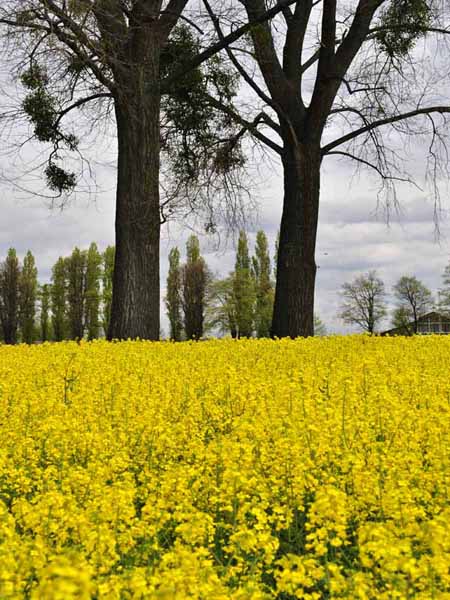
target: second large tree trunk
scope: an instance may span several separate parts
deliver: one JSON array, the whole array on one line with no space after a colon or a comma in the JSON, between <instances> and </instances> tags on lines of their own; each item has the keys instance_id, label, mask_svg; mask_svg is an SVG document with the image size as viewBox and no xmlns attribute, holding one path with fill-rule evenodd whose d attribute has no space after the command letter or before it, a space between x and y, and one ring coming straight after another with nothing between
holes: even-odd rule
<instances>
[{"instance_id":1,"label":"second large tree trunk","mask_svg":"<svg viewBox=\"0 0 450 600\"><path fill-rule=\"evenodd\" d=\"M159 262L160 229L159 182L159 135L160 101L156 84L151 88L147 79L147 89L142 89L142 84L131 82L128 91L115 101L118 142L118 177L116 207L116 246L111 317L108 334L109 339L137 338L155 340L159 339L160 329L160 285Z\"/></svg>"},{"instance_id":2,"label":"second large tree trunk","mask_svg":"<svg viewBox=\"0 0 450 600\"><path fill-rule=\"evenodd\" d=\"M274 309L271 333L273 337L289 337L310 336L314 335L314 299L316 272L315 253L318 218L320 183L320 165L321 159L320 148L318 144L290 146L285 144L285 155L283 159L284 179L284 201L280 232L277 266L277 276Z\"/></svg>"}]
</instances>

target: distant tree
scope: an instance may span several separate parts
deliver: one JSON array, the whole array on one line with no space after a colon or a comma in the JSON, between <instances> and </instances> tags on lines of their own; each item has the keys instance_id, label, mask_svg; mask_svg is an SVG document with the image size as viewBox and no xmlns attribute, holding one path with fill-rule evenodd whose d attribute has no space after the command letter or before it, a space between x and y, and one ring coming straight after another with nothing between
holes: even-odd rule
<instances>
[{"instance_id":1,"label":"distant tree","mask_svg":"<svg viewBox=\"0 0 450 600\"><path fill-rule=\"evenodd\" d=\"M51 288L50 284L45 284L41 286L39 295L40 297L40 328L41 330L40 335L43 342L50 340L50 317L49 317L51 297Z\"/></svg>"},{"instance_id":2,"label":"distant tree","mask_svg":"<svg viewBox=\"0 0 450 600\"><path fill-rule=\"evenodd\" d=\"M358 276L351 282L343 284L341 293L342 301L339 314L345 323L353 325L357 325L369 333L373 333L379 323L386 315L385 296L385 289L383 281L377 277L376 271L372 270L366 274Z\"/></svg>"},{"instance_id":3,"label":"distant tree","mask_svg":"<svg viewBox=\"0 0 450 600\"><path fill-rule=\"evenodd\" d=\"M102 317L103 315L102 324L105 335L108 332L111 315L113 279L115 256L115 246L108 246L102 256Z\"/></svg>"},{"instance_id":4,"label":"distant tree","mask_svg":"<svg viewBox=\"0 0 450 600\"><path fill-rule=\"evenodd\" d=\"M271 268L269 250L267 238L264 232L260 230L257 233L255 251L255 255L253 258L253 267L256 297L255 314L255 326L257 338L269 337L272 319L274 296L274 287L271 278Z\"/></svg>"},{"instance_id":5,"label":"distant tree","mask_svg":"<svg viewBox=\"0 0 450 600\"><path fill-rule=\"evenodd\" d=\"M208 280L208 274L206 264L200 254L199 242L197 236L190 236L186 246L187 250L187 259L182 271L182 304L184 316L184 324L185 334L187 339L200 339L203 335L204 322L206 305L206 296Z\"/></svg>"},{"instance_id":6,"label":"distant tree","mask_svg":"<svg viewBox=\"0 0 450 600\"><path fill-rule=\"evenodd\" d=\"M450 313L450 261L449 264L445 267L444 272L442 277L443 281L443 286L439 292L439 308L444 314L449 315Z\"/></svg>"},{"instance_id":7,"label":"distant tree","mask_svg":"<svg viewBox=\"0 0 450 600\"><path fill-rule=\"evenodd\" d=\"M86 252L82 251L76 246L70 257L66 258L67 294L67 300L69 333L70 339L82 339L84 335L85 297L86 271Z\"/></svg>"},{"instance_id":8,"label":"distant tree","mask_svg":"<svg viewBox=\"0 0 450 600\"><path fill-rule=\"evenodd\" d=\"M102 257L96 244L92 243L88 250L86 258L85 291L85 326L88 339L91 340L99 337L100 317L99 313L100 307L100 281L102 272L101 268L102 264Z\"/></svg>"},{"instance_id":9,"label":"distant tree","mask_svg":"<svg viewBox=\"0 0 450 600\"><path fill-rule=\"evenodd\" d=\"M50 290L52 317L53 333L55 341L62 341L65 337L67 330L67 301L66 278L66 262L61 256L52 268L52 284Z\"/></svg>"},{"instance_id":10,"label":"distant tree","mask_svg":"<svg viewBox=\"0 0 450 600\"><path fill-rule=\"evenodd\" d=\"M421 282L414 276L402 276L393 288L394 295L397 300L397 320L401 318L403 321L407 319L411 329L411 333L417 333L418 327L418 322L421 316L430 311L433 305L433 297L431 291Z\"/></svg>"},{"instance_id":11,"label":"distant tree","mask_svg":"<svg viewBox=\"0 0 450 600\"><path fill-rule=\"evenodd\" d=\"M182 284L180 257L180 253L177 247L171 249L169 256L169 270L167 280L167 291L165 301L170 327L170 338L175 341L180 341L182 336L183 327L181 290Z\"/></svg>"},{"instance_id":12,"label":"distant tree","mask_svg":"<svg viewBox=\"0 0 450 600\"><path fill-rule=\"evenodd\" d=\"M314 336L318 336L319 337L327 335L327 330L325 325L319 316L316 314L314 317Z\"/></svg>"},{"instance_id":13,"label":"distant tree","mask_svg":"<svg viewBox=\"0 0 450 600\"><path fill-rule=\"evenodd\" d=\"M14 248L10 248L4 262L0 264L0 318L2 327L4 343L9 344L15 344L17 340L19 309L20 266L16 252Z\"/></svg>"},{"instance_id":14,"label":"distant tree","mask_svg":"<svg viewBox=\"0 0 450 600\"><path fill-rule=\"evenodd\" d=\"M224 279L216 279L211 282L209 288L209 299L207 312L208 314L208 329L214 329L218 328L223 333L230 333L232 338L237 338L236 309L236 305L233 286L233 274Z\"/></svg>"},{"instance_id":15,"label":"distant tree","mask_svg":"<svg viewBox=\"0 0 450 600\"><path fill-rule=\"evenodd\" d=\"M255 282L252 274L248 247L247 234L242 230L239 235L234 274L233 277L233 286L236 309L236 317L237 333L238 337L251 337L254 330L254 320L255 314L254 310L255 300Z\"/></svg>"},{"instance_id":16,"label":"distant tree","mask_svg":"<svg viewBox=\"0 0 450 600\"><path fill-rule=\"evenodd\" d=\"M396 329L404 329L408 335L413 335L413 328L411 325L411 321L410 310L404 306L400 306L395 308L392 315L392 327Z\"/></svg>"},{"instance_id":17,"label":"distant tree","mask_svg":"<svg viewBox=\"0 0 450 600\"><path fill-rule=\"evenodd\" d=\"M29 344L34 341L35 329L36 306L38 289L37 270L34 257L29 250L24 259L19 281L19 318L22 341Z\"/></svg>"},{"instance_id":18,"label":"distant tree","mask_svg":"<svg viewBox=\"0 0 450 600\"><path fill-rule=\"evenodd\" d=\"M278 230L277 235L275 240L274 259L274 268L273 266L274 275L275 281L277 277L277 270L278 256L279 248L280 234L280 230Z\"/></svg>"}]
</instances>

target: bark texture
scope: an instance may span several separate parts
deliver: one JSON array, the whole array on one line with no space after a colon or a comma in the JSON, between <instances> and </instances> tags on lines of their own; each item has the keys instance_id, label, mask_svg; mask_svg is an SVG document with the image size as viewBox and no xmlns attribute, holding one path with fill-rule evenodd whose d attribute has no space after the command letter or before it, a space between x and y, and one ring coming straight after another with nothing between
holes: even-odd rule
<instances>
[{"instance_id":1,"label":"bark texture","mask_svg":"<svg viewBox=\"0 0 450 600\"><path fill-rule=\"evenodd\" d=\"M271 335L275 337L287 337L314 336L314 296L316 272L315 251L317 230L320 186L320 147L315 144L302 144L294 147L287 143L283 159L284 179L284 198L277 263L277 277Z\"/></svg>"},{"instance_id":2,"label":"bark texture","mask_svg":"<svg viewBox=\"0 0 450 600\"><path fill-rule=\"evenodd\" d=\"M108 339L139 338L157 340L160 334L159 292L160 288L159 255L160 233L159 172L159 153L160 149L159 134L160 97L159 88L159 47L155 44L153 51L147 50L148 61L144 68L130 70L120 87L122 93L115 98L118 144L118 173L116 207L116 249L113 282L113 294Z\"/></svg>"}]
</instances>

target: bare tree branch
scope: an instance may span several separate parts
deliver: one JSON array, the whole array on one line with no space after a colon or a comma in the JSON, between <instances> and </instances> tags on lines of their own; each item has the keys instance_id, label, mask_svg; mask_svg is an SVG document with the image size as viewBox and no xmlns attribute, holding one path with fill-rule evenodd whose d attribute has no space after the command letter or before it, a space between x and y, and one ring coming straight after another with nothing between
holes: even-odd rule
<instances>
[{"instance_id":1,"label":"bare tree branch","mask_svg":"<svg viewBox=\"0 0 450 600\"><path fill-rule=\"evenodd\" d=\"M234 54L228 44L225 49L230 60L244 80L256 93L269 107L276 108L271 98L258 86L254 80L246 71ZM214 26L220 41L224 41L225 36L221 28L219 19L215 14L208 1L209 0L202 0Z\"/></svg>"},{"instance_id":2,"label":"bare tree branch","mask_svg":"<svg viewBox=\"0 0 450 600\"><path fill-rule=\"evenodd\" d=\"M189 0L170 0L166 9L162 13L159 19L159 27L162 41L167 40L172 30L179 20L181 15L187 4Z\"/></svg>"},{"instance_id":3,"label":"bare tree branch","mask_svg":"<svg viewBox=\"0 0 450 600\"><path fill-rule=\"evenodd\" d=\"M252 122L245 119L233 109L212 96L208 96L208 102L214 107L228 115L237 123L241 125L245 130L250 132L255 138L262 142L274 151L281 156L284 149L275 142L257 130L257 124L264 121L267 123L266 116L263 114L258 115Z\"/></svg>"},{"instance_id":4,"label":"bare tree branch","mask_svg":"<svg viewBox=\"0 0 450 600\"><path fill-rule=\"evenodd\" d=\"M394 115L371 123L363 127L349 133L328 144L322 148L322 155L326 154L331 150L365 133L388 124L391 124L413 118L420 115L428 115L434 113L439 113L441 114L450 113L450 106L433 106L435 107L430 107L419 109L398 115Z\"/></svg>"}]
</instances>

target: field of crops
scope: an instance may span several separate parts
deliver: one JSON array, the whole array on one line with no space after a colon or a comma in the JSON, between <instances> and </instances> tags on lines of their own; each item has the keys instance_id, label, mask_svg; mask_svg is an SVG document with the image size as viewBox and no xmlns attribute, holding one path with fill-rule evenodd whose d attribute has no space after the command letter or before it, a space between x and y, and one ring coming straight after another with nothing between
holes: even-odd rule
<instances>
[{"instance_id":1,"label":"field of crops","mask_svg":"<svg viewBox=\"0 0 450 600\"><path fill-rule=\"evenodd\" d=\"M66 343L40 346L0 347L0 598L67 599L125 599L132 598L225 600L354 598L365 599L450 599L450 338L373 338L358 336L289 341L216 341L197 343Z\"/></svg>"}]
</instances>

